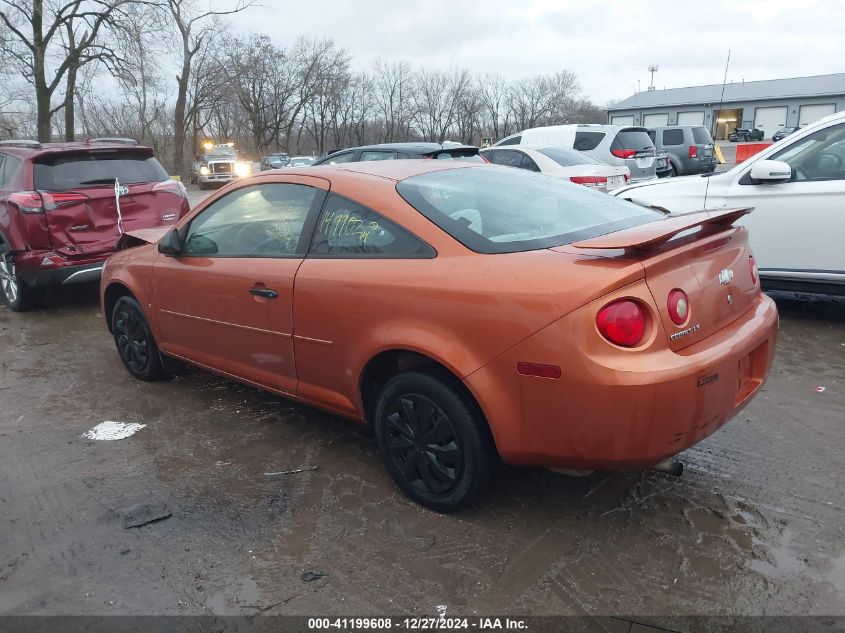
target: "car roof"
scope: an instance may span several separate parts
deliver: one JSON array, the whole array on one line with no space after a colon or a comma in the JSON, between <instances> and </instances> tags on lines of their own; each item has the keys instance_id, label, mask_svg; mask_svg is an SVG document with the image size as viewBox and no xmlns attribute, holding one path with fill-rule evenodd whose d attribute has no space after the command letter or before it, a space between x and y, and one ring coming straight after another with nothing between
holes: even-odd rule
<instances>
[{"instance_id":1,"label":"car roof","mask_svg":"<svg viewBox=\"0 0 845 633\"><path fill-rule=\"evenodd\" d=\"M153 151L148 147L134 143L117 141L84 141L43 143L27 140L12 140L0 143L0 151L19 156L37 156L43 154L80 151L96 149L117 149L140 150L146 152Z\"/></svg>"},{"instance_id":2,"label":"car roof","mask_svg":"<svg viewBox=\"0 0 845 633\"><path fill-rule=\"evenodd\" d=\"M400 181L421 174L452 169L475 168L490 168L485 164L463 161L411 160L383 160L345 163L298 168L288 171L284 168L277 170L262 172L253 177L258 178L264 178L276 176L286 173L294 174L298 176L310 176L330 180L332 175L347 175L353 173L396 181Z\"/></svg>"},{"instance_id":3,"label":"car roof","mask_svg":"<svg viewBox=\"0 0 845 633\"><path fill-rule=\"evenodd\" d=\"M447 141L443 143L425 142L406 142L377 144L347 148L331 153L330 155L338 154L345 151L364 150L392 150L423 154L426 153L446 149L477 149L477 146L466 145Z\"/></svg>"}]
</instances>

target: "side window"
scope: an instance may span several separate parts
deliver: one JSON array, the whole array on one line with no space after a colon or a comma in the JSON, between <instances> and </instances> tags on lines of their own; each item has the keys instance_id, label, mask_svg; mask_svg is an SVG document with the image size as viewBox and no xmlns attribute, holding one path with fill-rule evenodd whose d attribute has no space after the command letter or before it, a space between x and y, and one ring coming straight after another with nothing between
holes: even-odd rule
<instances>
[{"instance_id":1,"label":"side window","mask_svg":"<svg viewBox=\"0 0 845 633\"><path fill-rule=\"evenodd\" d=\"M531 157L524 153L520 152L518 153L521 154L521 159L519 165L520 168L532 171L539 172L540 170L535 161Z\"/></svg>"},{"instance_id":2,"label":"side window","mask_svg":"<svg viewBox=\"0 0 845 633\"><path fill-rule=\"evenodd\" d=\"M785 161L792 169L793 181L845 180L845 124L840 124L819 130L797 141L770 157L773 160Z\"/></svg>"},{"instance_id":3,"label":"side window","mask_svg":"<svg viewBox=\"0 0 845 633\"><path fill-rule=\"evenodd\" d=\"M520 144L521 140L521 135L518 135L511 138L505 140L501 142L498 146L516 145Z\"/></svg>"},{"instance_id":4,"label":"side window","mask_svg":"<svg viewBox=\"0 0 845 633\"><path fill-rule=\"evenodd\" d=\"M330 194L319 218L310 250L311 254L319 256L354 257L418 258L428 258L436 256L432 248L405 230L370 209L341 196Z\"/></svg>"},{"instance_id":5,"label":"side window","mask_svg":"<svg viewBox=\"0 0 845 633\"><path fill-rule=\"evenodd\" d=\"M360 161L371 161L390 160L396 158L395 152L391 151L361 151Z\"/></svg>"},{"instance_id":6,"label":"side window","mask_svg":"<svg viewBox=\"0 0 845 633\"><path fill-rule=\"evenodd\" d=\"M682 129L671 129L663 131L663 146L675 146L684 144L684 133Z\"/></svg>"},{"instance_id":7,"label":"side window","mask_svg":"<svg viewBox=\"0 0 845 633\"><path fill-rule=\"evenodd\" d=\"M490 150L482 153L484 159L493 164L499 164L498 156L499 152L496 150Z\"/></svg>"},{"instance_id":8,"label":"side window","mask_svg":"<svg viewBox=\"0 0 845 633\"><path fill-rule=\"evenodd\" d=\"M523 154L521 152L513 150L500 150L496 152L496 164L512 167L521 167Z\"/></svg>"},{"instance_id":9,"label":"side window","mask_svg":"<svg viewBox=\"0 0 845 633\"><path fill-rule=\"evenodd\" d=\"M580 131L576 133L573 148L580 151L589 151L594 149L601 143L605 136L605 132L589 131Z\"/></svg>"},{"instance_id":10,"label":"side window","mask_svg":"<svg viewBox=\"0 0 845 633\"><path fill-rule=\"evenodd\" d=\"M312 187L296 184L269 183L238 189L218 200L192 220L185 238L183 251L184 255L235 257L283 257L296 255L305 221L319 191Z\"/></svg>"},{"instance_id":11,"label":"side window","mask_svg":"<svg viewBox=\"0 0 845 633\"><path fill-rule=\"evenodd\" d=\"M15 175L21 165L21 161L16 157L9 155L3 155L3 164L0 168L0 172L2 175L0 178L0 186L4 186L10 182Z\"/></svg>"},{"instance_id":12,"label":"side window","mask_svg":"<svg viewBox=\"0 0 845 633\"><path fill-rule=\"evenodd\" d=\"M352 162L354 157L354 152L347 152L345 153L338 153L337 155L333 155L330 159L321 164L330 165L339 164L348 162Z\"/></svg>"}]
</instances>

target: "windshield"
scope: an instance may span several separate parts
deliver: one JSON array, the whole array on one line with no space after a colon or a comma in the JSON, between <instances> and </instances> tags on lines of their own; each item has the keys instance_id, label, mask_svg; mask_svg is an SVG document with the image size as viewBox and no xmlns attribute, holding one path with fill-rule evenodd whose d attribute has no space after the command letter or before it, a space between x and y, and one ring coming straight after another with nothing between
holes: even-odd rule
<instances>
[{"instance_id":1,"label":"windshield","mask_svg":"<svg viewBox=\"0 0 845 633\"><path fill-rule=\"evenodd\" d=\"M549 147L538 149L539 152L556 162L558 164L565 167L570 166L588 164L602 164L601 162L583 153L578 151L560 147Z\"/></svg>"},{"instance_id":2,"label":"windshield","mask_svg":"<svg viewBox=\"0 0 845 633\"><path fill-rule=\"evenodd\" d=\"M237 153L235 149L227 146L225 147L215 147L209 148L205 150L205 156L208 158L237 158Z\"/></svg>"},{"instance_id":3,"label":"windshield","mask_svg":"<svg viewBox=\"0 0 845 633\"><path fill-rule=\"evenodd\" d=\"M57 190L70 189L98 184L113 183L116 177L123 184L166 181L169 177L167 173L155 158L146 153L121 150L103 150L95 152L76 154L62 154L41 159L34 166L34 183L36 189L47 190Z\"/></svg>"},{"instance_id":4,"label":"windshield","mask_svg":"<svg viewBox=\"0 0 845 633\"><path fill-rule=\"evenodd\" d=\"M479 168L457 169L434 172L412 177L398 183L397 192L412 206L447 233L472 250L483 253L508 253L558 246L654 221L663 218L663 214L599 192L594 192L561 179L531 172L503 167L488 166Z\"/></svg>"}]
</instances>

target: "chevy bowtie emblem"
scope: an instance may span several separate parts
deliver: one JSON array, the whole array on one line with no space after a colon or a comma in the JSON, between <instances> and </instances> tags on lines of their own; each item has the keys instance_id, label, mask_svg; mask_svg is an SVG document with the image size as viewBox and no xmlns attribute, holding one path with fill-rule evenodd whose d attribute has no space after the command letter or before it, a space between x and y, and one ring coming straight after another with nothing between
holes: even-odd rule
<instances>
[{"instance_id":1,"label":"chevy bowtie emblem","mask_svg":"<svg viewBox=\"0 0 845 633\"><path fill-rule=\"evenodd\" d=\"M728 285L732 282L734 275L732 269L723 269L719 274L719 283L722 285Z\"/></svg>"}]
</instances>

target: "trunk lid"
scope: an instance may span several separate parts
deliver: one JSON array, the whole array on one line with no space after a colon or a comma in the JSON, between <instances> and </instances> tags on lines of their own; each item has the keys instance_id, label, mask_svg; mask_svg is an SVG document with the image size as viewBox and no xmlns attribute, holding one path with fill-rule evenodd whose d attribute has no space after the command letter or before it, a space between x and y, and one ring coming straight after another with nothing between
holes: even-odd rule
<instances>
[{"instance_id":1,"label":"trunk lid","mask_svg":"<svg viewBox=\"0 0 845 633\"><path fill-rule=\"evenodd\" d=\"M671 350L678 351L701 340L727 326L749 309L760 291L757 281L752 279L748 234L744 228L731 226L733 222L747 213L747 208L709 213L695 213L675 217L573 244L580 248L624 248L628 253L639 254L639 260L645 271L645 279L654 300ZM676 289L683 291L689 300L686 318L680 325L672 321L668 304L669 294Z\"/></svg>"},{"instance_id":2,"label":"trunk lid","mask_svg":"<svg viewBox=\"0 0 845 633\"><path fill-rule=\"evenodd\" d=\"M188 209L180 184L169 180L166 173L147 148L96 150L85 152L55 154L39 160L35 165L35 185L42 198L47 226L55 251L69 257L103 253L113 251L120 236L127 231L175 223Z\"/></svg>"}]
</instances>

